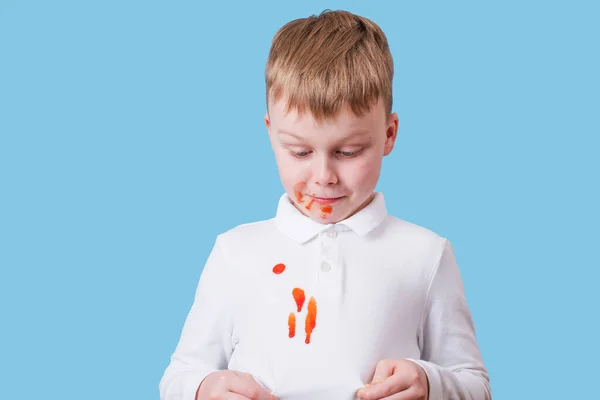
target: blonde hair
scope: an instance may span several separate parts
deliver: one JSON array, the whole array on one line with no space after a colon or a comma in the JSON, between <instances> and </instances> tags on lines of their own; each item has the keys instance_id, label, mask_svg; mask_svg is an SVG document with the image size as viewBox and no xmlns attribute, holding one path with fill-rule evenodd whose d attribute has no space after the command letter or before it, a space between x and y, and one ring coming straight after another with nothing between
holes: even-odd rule
<instances>
[{"instance_id":1,"label":"blonde hair","mask_svg":"<svg viewBox=\"0 0 600 400\"><path fill-rule=\"evenodd\" d=\"M335 117L344 106L348 106L358 117L368 113L373 105L382 97L388 115L392 109L393 60L385 34L378 25L366 18L344 11L334 11L326 10L319 15L293 20L279 29L272 41L265 72L267 104L286 98L286 110L296 108L300 114L308 109L316 120L329 119Z\"/></svg>"}]
</instances>

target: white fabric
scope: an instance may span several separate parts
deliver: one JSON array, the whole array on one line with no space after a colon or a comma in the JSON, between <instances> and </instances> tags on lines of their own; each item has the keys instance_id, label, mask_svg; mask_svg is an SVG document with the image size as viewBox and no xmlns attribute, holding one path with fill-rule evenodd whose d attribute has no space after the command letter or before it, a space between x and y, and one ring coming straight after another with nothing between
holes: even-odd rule
<instances>
[{"instance_id":1,"label":"white fabric","mask_svg":"<svg viewBox=\"0 0 600 400\"><path fill-rule=\"evenodd\" d=\"M449 241L426 229L387 214L383 194L375 192L373 201L357 214L336 224L320 224L301 214L285 194L281 197L276 217L269 220L239 226L219 236L202 273L194 302L184 326L180 340L160 383L160 400L193 400L199 384L212 371L231 369L249 373L282 400L354 400L356 391L370 381L378 360L408 358L423 367L430 382L430 399L491 399L488 377L479 350L459 271ZM311 295L317 302L317 318L310 344L305 343L305 320ZM306 299L300 313L292 294L294 288L304 289ZM289 338L288 315L293 312L296 317L296 337ZM286 267L283 273L275 274L272 267L282 262Z\"/></svg>"}]
</instances>

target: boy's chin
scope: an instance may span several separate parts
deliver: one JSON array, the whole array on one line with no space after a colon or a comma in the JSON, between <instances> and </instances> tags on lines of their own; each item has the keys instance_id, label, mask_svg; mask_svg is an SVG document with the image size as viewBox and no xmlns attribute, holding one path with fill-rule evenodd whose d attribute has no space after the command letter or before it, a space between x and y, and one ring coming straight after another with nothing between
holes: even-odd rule
<instances>
[{"instance_id":1,"label":"boy's chin","mask_svg":"<svg viewBox=\"0 0 600 400\"><path fill-rule=\"evenodd\" d=\"M356 199L351 196L346 196L330 204L322 204L320 205L314 201L304 197L292 202L299 211L307 217L321 224L335 224L347 219L361 210L372 201L373 196L371 195L361 204L356 204Z\"/></svg>"},{"instance_id":2,"label":"boy's chin","mask_svg":"<svg viewBox=\"0 0 600 400\"><path fill-rule=\"evenodd\" d=\"M324 224L334 224L342 220L343 219L332 217L322 217L313 215L309 215L310 218L319 223Z\"/></svg>"},{"instance_id":3,"label":"boy's chin","mask_svg":"<svg viewBox=\"0 0 600 400\"><path fill-rule=\"evenodd\" d=\"M344 220L348 218L352 213L347 211L341 210L337 210L330 214L326 214L322 213L321 214L315 213L304 214L310 218L319 223L324 224L335 224Z\"/></svg>"},{"instance_id":4,"label":"boy's chin","mask_svg":"<svg viewBox=\"0 0 600 400\"><path fill-rule=\"evenodd\" d=\"M305 216L319 223L324 224L334 224L345 219L340 216L338 212L324 213L319 210L308 210L301 205L294 203L294 206Z\"/></svg>"}]
</instances>

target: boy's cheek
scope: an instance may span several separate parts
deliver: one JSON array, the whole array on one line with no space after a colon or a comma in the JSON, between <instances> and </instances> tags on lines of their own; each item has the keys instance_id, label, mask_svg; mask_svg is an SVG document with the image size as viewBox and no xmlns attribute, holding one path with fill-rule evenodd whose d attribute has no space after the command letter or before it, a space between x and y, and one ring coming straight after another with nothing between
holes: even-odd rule
<instances>
[{"instance_id":1,"label":"boy's cheek","mask_svg":"<svg viewBox=\"0 0 600 400\"><path fill-rule=\"evenodd\" d=\"M280 173L293 170L293 166L297 163L293 156L286 150L282 149L275 150L275 156L276 160Z\"/></svg>"},{"instance_id":2,"label":"boy's cheek","mask_svg":"<svg viewBox=\"0 0 600 400\"><path fill-rule=\"evenodd\" d=\"M380 168L377 164L377 160L363 160L365 161L358 162L346 170L342 177L346 183L354 187L367 188L365 187L375 186L379 177Z\"/></svg>"},{"instance_id":3,"label":"boy's cheek","mask_svg":"<svg viewBox=\"0 0 600 400\"><path fill-rule=\"evenodd\" d=\"M289 157L280 157L277 161L278 169L280 177L284 184L286 191L293 191L293 186L298 182L306 180L307 179L302 179L305 175L303 166L297 162Z\"/></svg>"}]
</instances>

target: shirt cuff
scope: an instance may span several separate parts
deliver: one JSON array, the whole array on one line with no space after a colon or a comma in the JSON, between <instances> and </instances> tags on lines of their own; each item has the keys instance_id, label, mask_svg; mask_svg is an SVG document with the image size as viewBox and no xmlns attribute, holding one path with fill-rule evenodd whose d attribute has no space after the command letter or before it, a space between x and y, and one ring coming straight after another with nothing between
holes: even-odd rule
<instances>
[{"instance_id":1,"label":"shirt cuff","mask_svg":"<svg viewBox=\"0 0 600 400\"><path fill-rule=\"evenodd\" d=\"M443 400L442 394L442 390L441 379L439 373L437 373L437 366L429 362L421 360L417 360L408 358L407 360L415 363L421 367L425 371L428 381L429 387L428 396L428 400Z\"/></svg>"}]
</instances>

